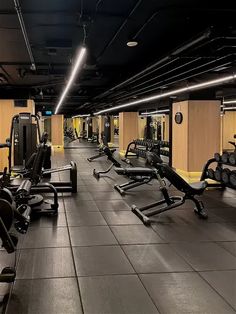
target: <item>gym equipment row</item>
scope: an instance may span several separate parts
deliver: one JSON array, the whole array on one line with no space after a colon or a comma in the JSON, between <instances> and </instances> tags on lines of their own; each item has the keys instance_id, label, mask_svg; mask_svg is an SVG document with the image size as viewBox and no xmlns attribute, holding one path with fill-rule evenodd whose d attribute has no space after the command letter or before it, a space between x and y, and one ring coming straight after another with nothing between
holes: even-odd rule
<instances>
[{"instance_id":1,"label":"gym equipment row","mask_svg":"<svg viewBox=\"0 0 236 314\"><path fill-rule=\"evenodd\" d=\"M144 140L137 139L128 144L126 152L125 157L135 157L133 156L139 157L146 158L146 153L152 151L150 152L155 152L158 156L162 155L167 156L169 156L169 149L168 151L169 146L169 142L165 141L153 140L148 139Z\"/></svg>"},{"instance_id":2,"label":"gym equipment row","mask_svg":"<svg viewBox=\"0 0 236 314\"><path fill-rule=\"evenodd\" d=\"M163 196L163 199L159 201L140 208L134 205L131 208L134 213L140 218L145 225L149 225L151 221L150 217L157 215L163 212L183 205L187 199L192 200L195 205L194 211L201 218L206 219L208 216L206 211L202 202L195 197L202 195L207 186L207 182L203 180L200 182L189 184L170 167L166 164L164 164L161 158L156 154L152 152L146 152L147 161L151 168L139 167L130 167L122 168L121 164L115 159L108 147L104 147L104 151L112 164L106 171L98 171L94 170L94 174L98 179L103 174L109 172L114 166L114 171L119 175L126 176L132 180L128 182L120 185L115 184L114 188L122 195L128 190L141 185L149 183L151 180L156 179L159 183L159 188ZM166 181L163 179L166 179L175 187L185 195L183 196L169 196L166 186Z\"/></svg>"}]
</instances>

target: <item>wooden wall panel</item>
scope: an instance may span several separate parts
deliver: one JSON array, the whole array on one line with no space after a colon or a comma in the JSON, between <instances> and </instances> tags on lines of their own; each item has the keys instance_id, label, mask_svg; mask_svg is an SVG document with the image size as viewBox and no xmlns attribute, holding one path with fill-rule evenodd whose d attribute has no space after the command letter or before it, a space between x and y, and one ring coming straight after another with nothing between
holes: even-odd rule
<instances>
[{"instance_id":1,"label":"wooden wall panel","mask_svg":"<svg viewBox=\"0 0 236 314\"><path fill-rule=\"evenodd\" d=\"M173 140L172 149L172 164L174 168L179 169L186 171L188 171L188 130L189 126L188 121L188 101L184 101L182 102L174 103L173 106L173 117L174 117L176 113L177 112L181 112L183 115L183 122L180 124L176 124L173 118L172 125L172 142Z\"/></svg>"},{"instance_id":2,"label":"wooden wall panel","mask_svg":"<svg viewBox=\"0 0 236 314\"><path fill-rule=\"evenodd\" d=\"M52 115L51 120L51 136L52 146L57 146L64 147L64 115Z\"/></svg>"},{"instance_id":3,"label":"wooden wall panel","mask_svg":"<svg viewBox=\"0 0 236 314\"><path fill-rule=\"evenodd\" d=\"M27 107L15 107L14 104L14 100L10 100L8 99L6 100L0 100L0 143L5 143L7 137L8 138L9 138L12 118L13 116L22 112L28 112L34 114L35 114L35 105L33 100L27 100ZM8 149L1 149L0 152L0 172L4 167L8 166Z\"/></svg>"},{"instance_id":4,"label":"wooden wall panel","mask_svg":"<svg viewBox=\"0 0 236 314\"><path fill-rule=\"evenodd\" d=\"M207 160L213 157L215 152L219 152L220 150L220 101L204 101L189 101L189 131L188 144L189 148L188 165L189 163L188 172L197 172L201 171L203 167Z\"/></svg>"},{"instance_id":5,"label":"wooden wall panel","mask_svg":"<svg viewBox=\"0 0 236 314\"><path fill-rule=\"evenodd\" d=\"M195 101L186 101L173 104L173 119L172 123L173 129L173 167L188 172L201 172L203 167L207 160L213 157L215 152L220 152L220 101ZM174 117L176 112L182 112L183 116L183 120L182 124L176 124Z\"/></svg>"},{"instance_id":6,"label":"wooden wall panel","mask_svg":"<svg viewBox=\"0 0 236 314\"><path fill-rule=\"evenodd\" d=\"M222 119L222 142L223 150L233 149L233 147L232 145L227 142L236 140L233 137L235 133L236 135L236 112L234 111L226 111Z\"/></svg>"},{"instance_id":7,"label":"wooden wall panel","mask_svg":"<svg viewBox=\"0 0 236 314\"><path fill-rule=\"evenodd\" d=\"M138 136L138 113L136 112L123 112L119 114L119 147L120 151L125 151L127 147L127 146L132 140L137 138Z\"/></svg>"}]
</instances>

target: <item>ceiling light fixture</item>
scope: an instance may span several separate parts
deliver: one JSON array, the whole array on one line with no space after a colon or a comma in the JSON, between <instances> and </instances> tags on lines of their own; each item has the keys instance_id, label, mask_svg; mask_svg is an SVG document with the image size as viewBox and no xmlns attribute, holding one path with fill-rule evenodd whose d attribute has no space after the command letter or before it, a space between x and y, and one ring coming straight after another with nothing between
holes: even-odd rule
<instances>
[{"instance_id":1,"label":"ceiling light fixture","mask_svg":"<svg viewBox=\"0 0 236 314\"><path fill-rule=\"evenodd\" d=\"M235 79L236 75L228 75L230 76L225 76L221 78L212 80L206 81L202 83L192 85L167 92L148 97L142 98L138 100L130 102L115 106L111 108L105 109L95 113L93 114L97 115L125 108L144 103L149 102L167 97L174 96L180 94L184 92L201 89L212 86L217 85L221 83L227 82Z\"/></svg>"},{"instance_id":2,"label":"ceiling light fixture","mask_svg":"<svg viewBox=\"0 0 236 314\"><path fill-rule=\"evenodd\" d=\"M228 101L223 101L223 104L232 104L236 103L236 100L226 100Z\"/></svg>"},{"instance_id":3,"label":"ceiling light fixture","mask_svg":"<svg viewBox=\"0 0 236 314\"><path fill-rule=\"evenodd\" d=\"M232 110L236 110L236 107L224 107L223 110L225 111Z\"/></svg>"},{"instance_id":4,"label":"ceiling light fixture","mask_svg":"<svg viewBox=\"0 0 236 314\"><path fill-rule=\"evenodd\" d=\"M140 114L142 115L151 115L165 113L167 113L171 110L167 109L162 109L164 110L159 110L148 112L144 112Z\"/></svg>"},{"instance_id":5,"label":"ceiling light fixture","mask_svg":"<svg viewBox=\"0 0 236 314\"><path fill-rule=\"evenodd\" d=\"M86 117L90 117L90 114L80 114L78 115L72 116L72 118L77 118Z\"/></svg>"},{"instance_id":6,"label":"ceiling light fixture","mask_svg":"<svg viewBox=\"0 0 236 314\"><path fill-rule=\"evenodd\" d=\"M138 44L138 42L134 40L131 40L127 42L127 46L130 47L136 47Z\"/></svg>"},{"instance_id":7,"label":"ceiling light fixture","mask_svg":"<svg viewBox=\"0 0 236 314\"><path fill-rule=\"evenodd\" d=\"M75 63L73 67L73 69L70 75L70 77L64 90L57 105L55 112L55 114L57 114L59 109L63 102L70 88L73 83L77 73L82 64L83 61L86 54L86 48L84 47L82 47L79 52Z\"/></svg>"}]
</instances>

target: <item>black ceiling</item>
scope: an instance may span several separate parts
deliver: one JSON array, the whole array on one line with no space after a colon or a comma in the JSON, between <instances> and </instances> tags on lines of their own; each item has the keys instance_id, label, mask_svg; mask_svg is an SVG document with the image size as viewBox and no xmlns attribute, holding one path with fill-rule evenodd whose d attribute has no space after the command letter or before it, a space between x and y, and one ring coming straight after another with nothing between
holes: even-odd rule
<instances>
[{"instance_id":1,"label":"black ceiling","mask_svg":"<svg viewBox=\"0 0 236 314\"><path fill-rule=\"evenodd\" d=\"M88 56L84 67L62 107L60 112L66 114L85 113L106 108L142 96L151 95L169 87L173 88L191 82L197 82L207 78L214 78L234 71L236 47L236 1L223 1L219 4L215 1L161 0L43 0L18 0L35 62L36 70L31 70L31 64L19 23L13 0L0 0L0 33L1 37L0 62L0 98L34 98L39 109L54 109L70 71L74 56L84 37L84 26L86 30L86 45L88 49ZM188 97L197 97L234 96L235 85L231 83L210 91L209 95L196 93ZM139 42L138 46L131 48L127 47L126 42L133 37ZM119 83L146 69L142 74L123 84Z\"/></svg>"}]
</instances>

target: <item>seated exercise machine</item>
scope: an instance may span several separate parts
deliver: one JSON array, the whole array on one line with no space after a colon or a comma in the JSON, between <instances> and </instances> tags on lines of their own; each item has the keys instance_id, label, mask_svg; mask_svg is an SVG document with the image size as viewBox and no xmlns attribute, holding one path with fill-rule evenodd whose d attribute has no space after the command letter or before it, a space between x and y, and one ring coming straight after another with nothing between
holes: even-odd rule
<instances>
[{"instance_id":1,"label":"seated exercise machine","mask_svg":"<svg viewBox=\"0 0 236 314\"><path fill-rule=\"evenodd\" d=\"M160 190L163 196L163 199L151 204L139 208L134 204L131 208L133 213L135 213L142 221L145 225L149 225L151 222L150 217L157 215L166 211L180 206L184 204L187 199L192 200L196 206L194 209L195 213L201 218L205 219L209 217L208 216L206 211L202 202L195 197L202 195L207 186L207 181L202 181L195 183L189 184L180 176L168 165L163 163L162 159L153 153L147 153L147 161L153 168L152 170L154 174L160 185ZM165 178L178 190L185 194L183 196L170 196L166 187ZM136 168L126 168L126 174L130 171L134 172ZM151 169L147 168L147 173Z\"/></svg>"},{"instance_id":2,"label":"seated exercise machine","mask_svg":"<svg viewBox=\"0 0 236 314\"><path fill-rule=\"evenodd\" d=\"M36 152L32 153L32 154L24 166L18 167L11 167L11 155L9 152L9 169L11 169L8 178L9 183L10 181L11 175L14 174L14 177L22 177L26 178L30 176L35 159L38 153L39 147L44 147L44 153L42 166L40 170L40 176L44 178L50 178L52 173L67 171L70 171L70 181L65 181L49 182L54 186L58 192L68 192L77 193L77 168L76 163L72 161L67 165L55 168L45 168L45 164L46 165L51 167L51 162L50 158L51 154L51 146L46 145L48 137L47 133L43 133L39 144L36 149ZM11 151L11 143L8 139L5 144L0 144L0 148L9 148L9 151Z\"/></svg>"},{"instance_id":3,"label":"seated exercise machine","mask_svg":"<svg viewBox=\"0 0 236 314\"><path fill-rule=\"evenodd\" d=\"M32 213L52 215L57 215L58 211L58 196L56 188L52 184L51 182L40 182L42 175L41 171L47 149L42 142L38 147L37 153L34 160L32 169L30 171L27 179L17 179L13 180L9 179L9 175L6 174L6 167L3 174L2 179L2 187L7 188L14 196L18 203L23 201L23 204L27 203L32 209ZM54 198L52 203L45 202L43 197L41 193L52 193ZM33 193L40 193L36 195Z\"/></svg>"},{"instance_id":4,"label":"seated exercise machine","mask_svg":"<svg viewBox=\"0 0 236 314\"><path fill-rule=\"evenodd\" d=\"M122 168L122 166L113 156L113 152L108 148L110 147L104 146L103 150L105 155L108 157L106 158L112 162L112 164L104 171L98 171L94 169L93 173L96 178L99 179L101 175L103 175L109 173L112 168L114 167L114 169L118 175L123 175L129 178L131 180L120 185L116 184L115 183L114 188L122 195L124 195L126 191L142 185L144 184L148 184L155 177L153 172L152 169L140 167L136 167L134 168L129 159L123 159L122 161L126 162L126 164L128 164L132 167L126 168ZM149 169L149 171L146 170Z\"/></svg>"}]
</instances>

